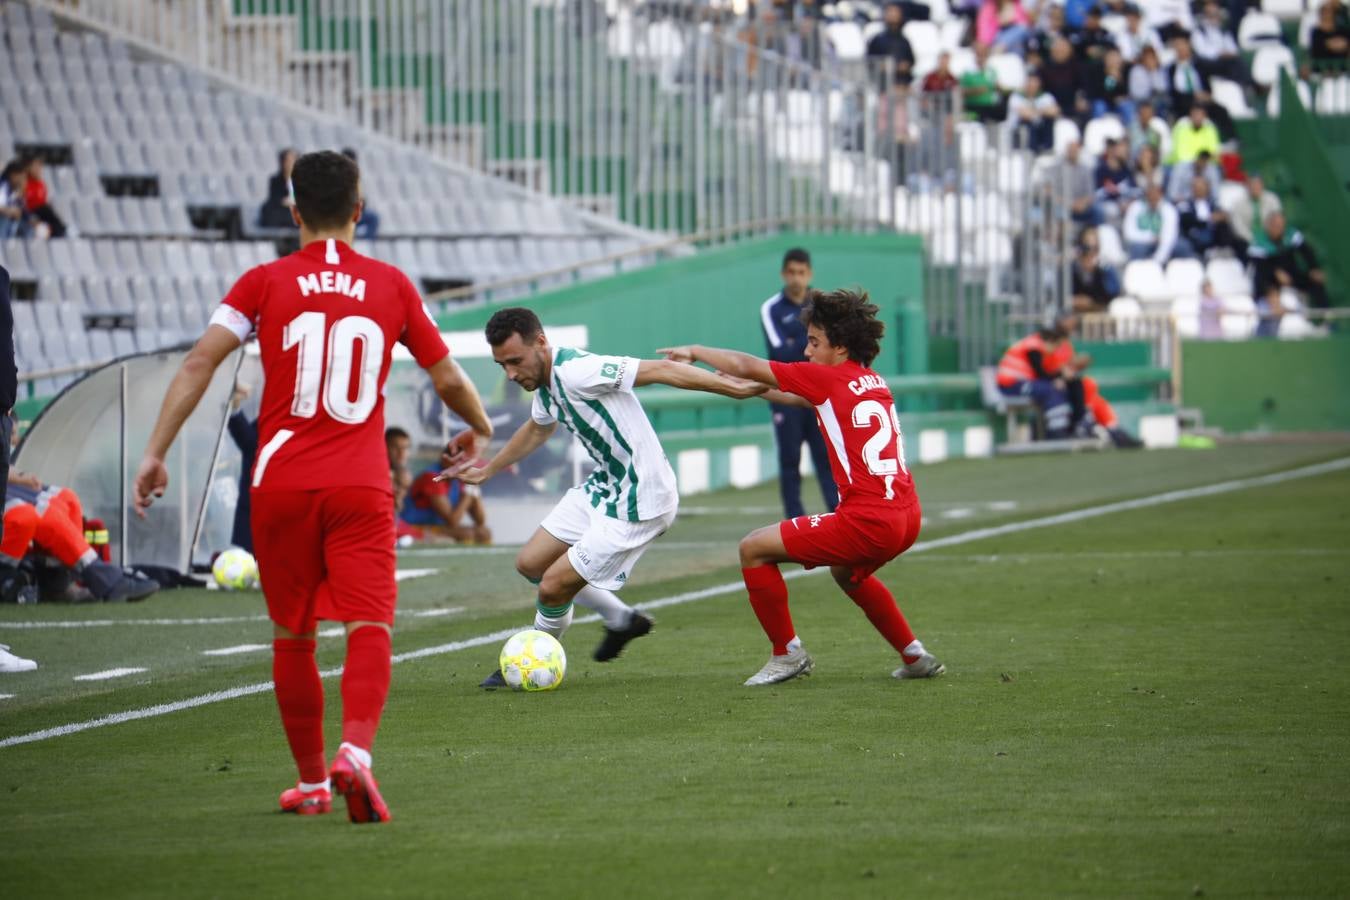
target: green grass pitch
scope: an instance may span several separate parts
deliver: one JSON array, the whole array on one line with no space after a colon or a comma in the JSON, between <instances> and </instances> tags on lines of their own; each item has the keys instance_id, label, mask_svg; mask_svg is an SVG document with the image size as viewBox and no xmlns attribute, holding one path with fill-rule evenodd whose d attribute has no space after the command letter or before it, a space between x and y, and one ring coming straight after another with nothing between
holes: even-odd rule
<instances>
[{"instance_id":1,"label":"green grass pitch","mask_svg":"<svg viewBox=\"0 0 1350 900\"><path fill-rule=\"evenodd\" d=\"M657 609L658 629L611 665L589 660L600 626L577 624L564 640L572 663L562 690L544 695L480 692L475 684L495 664L496 643L399 663L375 756L394 821L383 827L350 827L343 813L303 820L273 812L276 794L295 777L269 692L0 749L0 893L7 897L880 897L1343 897L1350 894L1350 469L928 549L881 571L922 639L949 667L933 682L895 683L893 653L825 576L790 580L795 623L818 665L812 677L762 690L741 687L769 651L741 591ZM0 739L266 681L271 675L266 649L208 656L202 651L269 643L259 596L185 590L129 607L0 609L0 640L42 664L37 672L1 677ZM947 463L915 472L928 521L921 541L1345 457L1350 444L1331 442ZM411 652L528 624L532 599L506 548L405 552L399 568L433 570L403 583L395 652ZM676 527L645 557L624 596L639 604L736 580L736 539L776 517L773 488L690 498ZM123 678L75 682L75 676L119 667L146 670ZM340 665L341 638L320 639L321 665ZM336 746L337 683L328 680L331 748Z\"/></svg>"}]
</instances>

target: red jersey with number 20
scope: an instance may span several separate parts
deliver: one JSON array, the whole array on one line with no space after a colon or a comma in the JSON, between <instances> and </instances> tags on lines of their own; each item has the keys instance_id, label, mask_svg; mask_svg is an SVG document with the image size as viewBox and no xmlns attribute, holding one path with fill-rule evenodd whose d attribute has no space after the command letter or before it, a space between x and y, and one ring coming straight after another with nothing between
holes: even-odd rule
<instances>
[{"instance_id":1,"label":"red jersey with number 20","mask_svg":"<svg viewBox=\"0 0 1350 900\"><path fill-rule=\"evenodd\" d=\"M297 252L243 274L210 321L228 328L243 340L251 331L257 333L265 381L261 404L258 445L252 480L253 491L308 490L351 486L374 487L392 492L384 438L383 395L394 343L402 341L422 368L429 368L450 353L410 279L397 268L359 254L341 241L330 239L312 242Z\"/></svg>"},{"instance_id":2,"label":"red jersey with number 20","mask_svg":"<svg viewBox=\"0 0 1350 900\"><path fill-rule=\"evenodd\" d=\"M833 475L840 494L840 509L861 505L906 508L918 500L914 484L906 465L903 440L893 397L883 377L866 367L850 360L836 366L807 362L785 363L773 361L769 363L781 389L802 397L812 403L828 447Z\"/></svg>"}]
</instances>

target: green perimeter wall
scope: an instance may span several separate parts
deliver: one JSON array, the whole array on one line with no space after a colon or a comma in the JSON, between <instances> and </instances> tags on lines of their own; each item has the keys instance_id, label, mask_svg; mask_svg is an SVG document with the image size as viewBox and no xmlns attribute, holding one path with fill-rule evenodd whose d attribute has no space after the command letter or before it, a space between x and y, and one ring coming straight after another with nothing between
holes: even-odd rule
<instances>
[{"instance_id":1,"label":"green perimeter wall","mask_svg":"<svg viewBox=\"0 0 1350 900\"><path fill-rule=\"evenodd\" d=\"M1203 409L1206 425L1230 432L1350 430L1350 334L1337 334L1328 338L1298 341L1184 342L1182 349L1183 405Z\"/></svg>"},{"instance_id":2,"label":"green perimeter wall","mask_svg":"<svg viewBox=\"0 0 1350 900\"><path fill-rule=\"evenodd\" d=\"M542 293L532 298L442 314L437 320L447 331L480 329L495 309L508 305L529 305L546 325L587 325L590 347L595 352L651 357L657 348L686 342L719 345L763 355L765 350L759 315L761 303L782 286L779 279L782 255L791 247L804 246L812 255L815 286L823 289L863 286L879 306L887 327L882 356L874 366L885 375L928 371L926 327L922 311L923 284L922 241L916 236L889 234L788 233L774 237L731 245L612 277Z\"/></svg>"}]
</instances>

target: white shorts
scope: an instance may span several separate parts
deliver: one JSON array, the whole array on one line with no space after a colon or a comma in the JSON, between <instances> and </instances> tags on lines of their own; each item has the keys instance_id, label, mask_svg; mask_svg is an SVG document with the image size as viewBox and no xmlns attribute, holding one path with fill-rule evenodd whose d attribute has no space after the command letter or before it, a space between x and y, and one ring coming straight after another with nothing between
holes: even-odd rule
<instances>
[{"instance_id":1,"label":"white shorts","mask_svg":"<svg viewBox=\"0 0 1350 900\"><path fill-rule=\"evenodd\" d=\"M651 542L665 533L674 521L677 512L674 508L661 517L635 522L611 518L592 506L585 491L574 486L540 524L541 528L560 541L569 545L568 558L574 569L593 587L613 591L622 588L630 576L633 568Z\"/></svg>"}]
</instances>

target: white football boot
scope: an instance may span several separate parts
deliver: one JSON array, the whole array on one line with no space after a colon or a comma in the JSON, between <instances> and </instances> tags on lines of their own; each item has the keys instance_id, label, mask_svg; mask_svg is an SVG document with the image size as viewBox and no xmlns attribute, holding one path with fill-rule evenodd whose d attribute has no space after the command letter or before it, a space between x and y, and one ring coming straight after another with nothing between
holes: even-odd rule
<instances>
[{"instance_id":1,"label":"white football boot","mask_svg":"<svg viewBox=\"0 0 1350 900\"><path fill-rule=\"evenodd\" d=\"M759 671L744 682L745 686L758 686L783 682L799 676L807 675L812 671L814 664L813 660L803 648L797 647L786 654L771 656L768 662Z\"/></svg>"},{"instance_id":2,"label":"white football boot","mask_svg":"<svg viewBox=\"0 0 1350 900\"><path fill-rule=\"evenodd\" d=\"M945 672L945 667L938 659L925 650L917 661L910 663L906 663L895 670L892 674L894 678L903 680L908 679L916 679L937 677Z\"/></svg>"},{"instance_id":3,"label":"white football boot","mask_svg":"<svg viewBox=\"0 0 1350 900\"><path fill-rule=\"evenodd\" d=\"M11 673L35 670L38 666L35 661L20 657L9 652L9 646L0 644L0 673Z\"/></svg>"}]
</instances>

